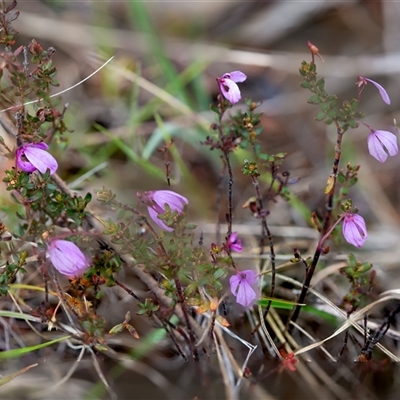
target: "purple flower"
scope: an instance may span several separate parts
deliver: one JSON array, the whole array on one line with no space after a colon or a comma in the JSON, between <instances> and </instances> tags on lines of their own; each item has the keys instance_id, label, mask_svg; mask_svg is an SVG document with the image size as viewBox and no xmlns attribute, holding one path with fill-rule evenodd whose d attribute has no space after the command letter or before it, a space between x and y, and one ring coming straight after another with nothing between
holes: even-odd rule
<instances>
[{"instance_id":1,"label":"purple flower","mask_svg":"<svg viewBox=\"0 0 400 400\"><path fill-rule=\"evenodd\" d=\"M58 167L58 164L56 160L52 155L47 152L48 148L47 144L43 142L39 143L35 143L25 144L17 148L16 153L16 163L18 168L23 171L28 172L33 172L37 170L44 174L49 169L51 174L55 173Z\"/></svg>"},{"instance_id":2,"label":"purple flower","mask_svg":"<svg viewBox=\"0 0 400 400\"><path fill-rule=\"evenodd\" d=\"M82 274L85 269L89 266L89 264L86 258L80 249L73 243L69 241L63 240L52 240L50 243L47 251L49 255L51 261L55 268L61 273L68 276L78 276Z\"/></svg>"},{"instance_id":3,"label":"purple flower","mask_svg":"<svg viewBox=\"0 0 400 400\"><path fill-rule=\"evenodd\" d=\"M237 232L233 232L230 236L227 242L227 247L231 250L237 252L241 252L243 248L242 245L242 241L237 236Z\"/></svg>"},{"instance_id":4,"label":"purple flower","mask_svg":"<svg viewBox=\"0 0 400 400\"><path fill-rule=\"evenodd\" d=\"M368 78L367 78L360 76L359 75L357 84L360 89L361 87L361 91L363 90L362 86L365 86L367 83L368 82L372 83L378 90L381 96L383 101L387 104L390 105L391 103L389 96L386 90L378 83Z\"/></svg>"},{"instance_id":5,"label":"purple flower","mask_svg":"<svg viewBox=\"0 0 400 400\"><path fill-rule=\"evenodd\" d=\"M349 212L346 212L342 225L342 229L343 235L346 241L351 244L357 247L362 247L367 238L367 232L366 225L364 220L361 216L357 214L353 214Z\"/></svg>"},{"instance_id":6,"label":"purple flower","mask_svg":"<svg viewBox=\"0 0 400 400\"><path fill-rule=\"evenodd\" d=\"M178 213L182 213L185 204L188 204L188 199L172 191L166 190L159 190L157 191L150 191L142 193L137 193L138 198L144 203L146 204L150 216L157 225L163 229L167 231L172 232L174 229L166 225L164 221L158 218L159 214L165 214L165 206L167 203L172 212L177 211Z\"/></svg>"},{"instance_id":7,"label":"purple flower","mask_svg":"<svg viewBox=\"0 0 400 400\"><path fill-rule=\"evenodd\" d=\"M256 294L252 287L256 282L257 278L257 274L252 270L246 270L242 271L237 271L237 273L230 278L230 288L233 295L236 296L236 302L246 307L250 305L256 297Z\"/></svg>"},{"instance_id":8,"label":"purple flower","mask_svg":"<svg viewBox=\"0 0 400 400\"><path fill-rule=\"evenodd\" d=\"M241 98L241 94L238 85L235 83L244 81L248 78L245 74L240 71L235 71L228 73L224 74L222 77L218 77L217 80L220 90L224 97L228 100L233 104L237 103Z\"/></svg>"},{"instance_id":9,"label":"purple flower","mask_svg":"<svg viewBox=\"0 0 400 400\"><path fill-rule=\"evenodd\" d=\"M368 137L368 145L369 153L375 158L382 163L386 161L388 155L393 156L397 154L398 152L397 138L394 134L388 131L374 130L370 127L370 133Z\"/></svg>"}]
</instances>

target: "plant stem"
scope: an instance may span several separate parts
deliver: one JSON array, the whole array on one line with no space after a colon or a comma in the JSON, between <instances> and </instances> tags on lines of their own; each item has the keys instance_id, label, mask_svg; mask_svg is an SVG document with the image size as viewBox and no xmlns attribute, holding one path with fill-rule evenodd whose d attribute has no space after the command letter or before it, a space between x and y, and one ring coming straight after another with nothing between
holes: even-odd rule
<instances>
[{"instance_id":1,"label":"plant stem","mask_svg":"<svg viewBox=\"0 0 400 400\"><path fill-rule=\"evenodd\" d=\"M329 230L333 207L334 196L341 154L341 148L344 131L342 127L336 122L337 130L337 136L335 150L335 154L331 173L328 180L325 192L328 196L326 207L325 215L318 243L309 269L306 274L303 284L302 290L296 303L304 304L309 287L323 249L324 242L327 238L326 234ZM289 322L296 322L299 316L302 307L298 304L291 318L288 322L288 332L291 333L293 329L294 325Z\"/></svg>"},{"instance_id":2,"label":"plant stem","mask_svg":"<svg viewBox=\"0 0 400 400\"><path fill-rule=\"evenodd\" d=\"M227 220L228 226L227 235L228 239L232 232L233 212L233 175L230 160L228 153L224 151L224 160L228 170L228 209Z\"/></svg>"},{"instance_id":3,"label":"plant stem","mask_svg":"<svg viewBox=\"0 0 400 400\"><path fill-rule=\"evenodd\" d=\"M267 222L267 218L263 214L262 219L262 235L260 243L260 255L264 254L263 253L263 248L265 236L267 237L269 245L270 252L271 266L271 286L269 296L271 299L274 295L276 276L276 270L275 255L273 239L269 228ZM259 188L259 184L257 179L255 176L251 176L252 181L257 195L258 206L261 211L264 210L263 202L261 194ZM267 305L263 315L264 320L265 319L269 311L272 301L270 300Z\"/></svg>"},{"instance_id":4,"label":"plant stem","mask_svg":"<svg viewBox=\"0 0 400 400\"><path fill-rule=\"evenodd\" d=\"M196 362L200 359L199 358L198 352L195 346L196 338L192 329L189 318L187 309L185 305L185 301L180 280L176 275L174 278L175 285L177 291L178 301L181 305L186 325L188 330L189 338L189 343L191 350L192 356Z\"/></svg>"}]
</instances>

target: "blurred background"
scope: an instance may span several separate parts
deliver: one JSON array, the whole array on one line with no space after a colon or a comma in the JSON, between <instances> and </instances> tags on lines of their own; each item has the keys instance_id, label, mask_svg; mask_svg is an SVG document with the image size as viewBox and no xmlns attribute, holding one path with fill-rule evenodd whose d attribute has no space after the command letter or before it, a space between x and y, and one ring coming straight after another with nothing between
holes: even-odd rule
<instances>
[{"instance_id":1,"label":"blurred background","mask_svg":"<svg viewBox=\"0 0 400 400\"><path fill-rule=\"evenodd\" d=\"M330 170L336 137L334 128L313 120L317 109L306 103L311 94L299 86L301 78L298 72L302 60L310 61L307 40L318 46L324 61L316 60L319 75L326 78L326 89L343 100L357 97L356 78L360 75L377 81L387 89L392 101L390 107L383 102L374 86L369 85L364 89L360 109L367 115L364 121L376 129L389 130L397 135L394 119L398 119L400 63L400 3L384 1L220 1L31 1L17 2L21 13L14 26L20 32L16 45L27 44L33 38L45 47L54 46L59 85L55 92L69 88L89 75L113 55L113 60L95 76L62 95L61 104L69 103L65 121L71 130L66 147L54 148L53 153L60 163L62 177L76 190L85 192L105 186L115 191L122 201L136 202L135 191L167 188L163 154L156 150L173 139L171 188L188 197L190 204L190 217L211 240L216 220L214 212L216 189L221 167L219 156L199 144L209 133L209 126L215 118L208 108L219 93L215 78L229 71L242 70L249 78L241 86L243 97L259 101L264 129L261 140L268 153L288 152L283 168L300 181L290 189L310 210L324 211L324 185ZM383 289L399 288L398 265L400 156L390 158L382 165L368 154L367 144L368 128L361 126L345 135L342 168L348 162L361 165L359 183L350 196L368 223L370 234L361 258L374 262ZM247 154L240 153L235 161L236 187L234 195L236 229L249 247L257 246L252 233L257 224L241 206L254 192L251 182L240 174L241 163ZM309 223L299 209L281 201L270 205L270 224L286 229L276 229L278 240L297 239L307 237ZM139 398L164 398L166 388L179 387L178 392L171 391L170 398L189 398L196 394L196 388L187 389L176 373L170 382L167 371L174 364L180 372L181 362L164 358L160 364L162 384L134 379ZM368 382L371 398L392 398L389 393L399 393L393 370L382 384L388 394L374 381ZM279 398L302 398L301 383L297 397L283 384L289 377L280 377L277 384L262 395ZM94 377L84 372L76 377L75 398L82 398ZM117 382L123 399L132 389L133 381L125 378ZM351 382L345 382L345 393L352 393ZM195 372L186 372L187 381L192 383ZM43 380L32 380L31 385L47 385ZM223 389L215 391L215 398L223 398ZM126 303L116 314L123 315L127 307ZM330 395L336 398L344 394L340 391ZM2 192L2 202L8 202L7 195Z\"/></svg>"}]
</instances>

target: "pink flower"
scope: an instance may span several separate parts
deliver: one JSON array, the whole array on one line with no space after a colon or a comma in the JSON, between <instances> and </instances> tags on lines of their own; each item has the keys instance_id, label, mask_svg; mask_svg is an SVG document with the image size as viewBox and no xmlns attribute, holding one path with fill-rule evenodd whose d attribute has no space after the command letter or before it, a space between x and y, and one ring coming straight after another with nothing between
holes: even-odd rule
<instances>
[{"instance_id":1,"label":"pink flower","mask_svg":"<svg viewBox=\"0 0 400 400\"><path fill-rule=\"evenodd\" d=\"M231 250L237 252L241 252L243 248L242 247L242 241L237 236L237 232L233 232L230 236L227 242L227 247Z\"/></svg>"},{"instance_id":2,"label":"pink flower","mask_svg":"<svg viewBox=\"0 0 400 400\"><path fill-rule=\"evenodd\" d=\"M144 203L146 204L150 216L157 225L163 229L167 231L172 232L174 229L166 225L164 221L158 218L159 214L165 214L165 206L167 203L172 212L177 211L178 213L182 213L184 208L184 204L188 204L188 199L172 191L166 190L159 190L157 191L150 191L142 193L137 193L138 198Z\"/></svg>"},{"instance_id":3,"label":"pink flower","mask_svg":"<svg viewBox=\"0 0 400 400\"><path fill-rule=\"evenodd\" d=\"M241 98L241 94L238 85L235 83L244 81L248 78L245 74L240 71L235 71L228 73L224 74L222 77L218 77L217 80L220 90L224 97L228 100L233 104L237 103Z\"/></svg>"},{"instance_id":4,"label":"pink flower","mask_svg":"<svg viewBox=\"0 0 400 400\"><path fill-rule=\"evenodd\" d=\"M342 229L343 235L346 241L351 244L357 247L362 247L365 242L367 238L367 232L366 225L364 220L361 216L357 214L353 214L349 212L346 212L342 225Z\"/></svg>"},{"instance_id":5,"label":"pink flower","mask_svg":"<svg viewBox=\"0 0 400 400\"><path fill-rule=\"evenodd\" d=\"M382 163L386 161L388 155L393 156L397 154L398 152L397 138L394 134L388 131L374 130L370 127L370 133L368 137L368 145L369 153L375 158Z\"/></svg>"},{"instance_id":6,"label":"pink flower","mask_svg":"<svg viewBox=\"0 0 400 400\"><path fill-rule=\"evenodd\" d=\"M230 278L230 288L233 295L236 296L236 302L246 307L250 305L256 297L256 294L252 287L256 282L257 278L257 274L252 270L246 270L242 271L237 271L237 273Z\"/></svg>"},{"instance_id":7,"label":"pink flower","mask_svg":"<svg viewBox=\"0 0 400 400\"><path fill-rule=\"evenodd\" d=\"M73 243L69 241L63 240L52 240L49 245L47 252L54 267L61 273L68 276L78 276L82 274L85 269L89 266L89 264L86 258L80 249Z\"/></svg>"},{"instance_id":8,"label":"pink flower","mask_svg":"<svg viewBox=\"0 0 400 400\"><path fill-rule=\"evenodd\" d=\"M49 169L51 174L55 173L58 167L58 164L56 160L52 155L47 152L48 148L47 144L43 142L39 143L35 143L25 144L17 148L16 153L16 163L18 168L23 171L28 172L33 172L37 170L44 174Z\"/></svg>"},{"instance_id":9,"label":"pink flower","mask_svg":"<svg viewBox=\"0 0 400 400\"><path fill-rule=\"evenodd\" d=\"M391 102L389 96L386 90L378 83L370 79L360 76L359 75L357 84L360 89L360 94L363 89L363 86L367 85L367 81L373 84L378 90L381 96L383 101L390 106Z\"/></svg>"}]
</instances>

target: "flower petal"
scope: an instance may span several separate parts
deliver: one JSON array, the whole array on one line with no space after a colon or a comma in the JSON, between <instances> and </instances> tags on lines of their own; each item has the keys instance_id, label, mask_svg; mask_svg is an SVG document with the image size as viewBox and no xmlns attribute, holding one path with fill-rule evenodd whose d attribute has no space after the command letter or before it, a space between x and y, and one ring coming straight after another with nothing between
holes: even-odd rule
<instances>
[{"instance_id":1,"label":"flower petal","mask_svg":"<svg viewBox=\"0 0 400 400\"><path fill-rule=\"evenodd\" d=\"M240 275L236 274L232 276L231 275L229 282L230 282L230 286L231 292L235 297L237 294L238 287L241 281L241 279Z\"/></svg>"},{"instance_id":2,"label":"flower petal","mask_svg":"<svg viewBox=\"0 0 400 400\"><path fill-rule=\"evenodd\" d=\"M255 283L257 278L257 274L251 270L245 270L243 271L238 271L235 275L231 276L230 281L230 288L233 295L236 296L236 301L240 304L246 307L250 305L256 297L256 294L251 285Z\"/></svg>"},{"instance_id":3,"label":"flower petal","mask_svg":"<svg viewBox=\"0 0 400 400\"><path fill-rule=\"evenodd\" d=\"M245 81L247 78L247 77L243 72L239 71L234 71L224 75L223 78L227 78L232 80L232 81L237 83Z\"/></svg>"},{"instance_id":4,"label":"flower petal","mask_svg":"<svg viewBox=\"0 0 400 400\"><path fill-rule=\"evenodd\" d=\"M367 232L366 225L364 219L360 215L356 214L347 213L345 217L342 225L342 229L343 235L346 241L351 244L357 247L361 247L365 242L367 238Z\"/></svg>"},{"instance_id":5,"label":"flower petal","mask_svg":"<svg viewBox=\"0 0 400 400\"><path fill-rule=\"evenodd\" d=\"M229 79L224 79L220 81L220 89L225 98L228 100L233 104L239 102L241 98L241 94L238 86L233 80Z\"/></svg>"},{"instance_id":6,"label":"flower petal","mask_svg":"<svg viewBox=\"0 0 400 400\"><path fill-rule=\"evenodd\" d=\"M188 199L181 195L172 191L168 190L157 190L155 191L147 191L143 193L137 192L136 194L139 199L148 207L148 211L150 216L156 224L165 230L171 232L175 229L167 226L161 219L157 218L159 214L165 214L165 205L168 204L172 212L182 213L184 208L184 204L188 204Z\"/></svg>"},{"instance_id":7,"label":"flower petal","mask_svg":"<svg viewBox=\"0 0 400 400\"><path fill-rule=\"evenodd\" d=\"M381 96L383 101L387 104L390 105L391 103L389 96L386 90L378 83L370 79L364 77L360 77L367 81L373 84L378 90Z\"/></svg>"},{"instance_id":8,"label":"flower petal","mask_svg":"<svg viewBox=\"0 0 400 400\"><path fill-rule=\"evenodd\" d=\"M376 130L378 131L372 130L368 138L368 148L371 155L379 161L383 163L387 160L388 155L393 156L397 154L398 152L397 137L392 133L388 131Z\"/></svg>"},{"instance_id":9,"label":"flower petal","mask_svg":"<svg viewBox=\"0 0 400 400\"><path fill-rule=\"evenodd\" d=\"M385 162L388 156L388 155L385 151L378 137L373 130L369 135L367 140L368 144L368 148L370 155L377 159L381 163Z\"/></svg>"},{"instance_id":10,"label":"flower petal","mask_svg":"<svg viewBox=\"0 0 400 400\"><path fill-rule=\"evenodd\" d=\"M357 214L353 214L353 222L355 223L363 237L367 238L367 230L364 218L361 216Z\"/></svg>"},{"instance_id":11,"label":"flower petal","mask_svg":"<svg viewBox=\"0 0 400 400\"><path fill-rule=\"evenodd\" d=\"M28 146L41 149L46 151L50 148L49 147L45 142L41 142L39 143L32 143L28 145Z\"/></svg>"},{"instance_id":12,"label":"flower petal","mask_svg":"<svg viewBox=\"0 0 400 400\"><path fill-rule=\"evenodd\" d=\"M255 271L251 270L245 270L241 271L241 273L244 277L245 275L245 280L251 285L255 284L257 280L257 275Z\"/></svg>"},{"instance_id":13,"label":"flower petal","mask_svg":"<svg viewBox=\"0 0 400 400\"><path fill-rule=\"evenodd\" d=\"M159 190L154 192L152 197L154 202L157 203L165 212L165 204L168 204L172 212L173 211L178 211L180 214L183 210L184 204L188 204L188 199L183 196L179 194L172 191L166 190Z\"/></svg>"},{"instance_id":14,"label":"flower petal","mask_svg":"<svg viewBox=\"0 0 400 400\"><path fill-rule=\"evenodd\" d=\"M23 147L19 147L16 151L16 164L18 168L19 169L25 172L31 173L37 170L35 166L31 165L33 164L26 160L25 161L24 149Z\"/></svg>"},{"instance_id":15,"label":"flower petal","mask_svg":"<svg viewBox=\"0 0 400 400\"><path fill-rule=\"evenodd\" d=\"M148 207L148 211L149 215L154 222L161 228L169 232L172 232L174 229L168 226L164 223L164 221L159 219L158 216L159 213L152 208L150 207Z\"/></svg>"},{"instance_id":16,"label":"flower petal","mask_svg":"<svg viewBox=\"0 0 400 400\"><path fill-rule=\"evenodd\" d=\"M33 166L42 173L44 173L49 169L52 175L55 173L58 167L58 164L54 157L46 151L42 149L37 146L26 146L24 150L24 155Z\"/></svg>"},{"instance_id":17,"label":"flower petal","mask_svg":"<svg viewBox=\"0 0 400 400\"><path fill-rule=\"evenodd\" d=\"M243 250L241 238L238 238L237 232L233 232L230 236L228 240L227 245L229 249L236 252L240 252Z\"/></svg>"},{"instance_id":18,"label":"flower petal","mask_svg":"<svg viewBox=\"0 0 400 400\"><path fill-rule=\"evenodd\" d=\"M89 264L81 250L73 243L69 241L63 240L53 240L50 244L48 249L48 253L51 261L54 267L61 273L68 276L74 276L79 275L87 268Z\"/></svg>"},{"instance_id":19,"label":"flower petal","mask_svg":"<svg viewBox=\"0 0 400 400\"><path fill-rule=\"evenodd\" d=\"M396 155L398 153L397 136L392 133L388 131L387 131L378 130L374 132L380 141L385 147L389 155L392 156Z\"/></svg>"},{"instance_id":20,"label":"flower petal","mask_svg":"<svg viewBox=\"0 0 400 400\"><path fill-rule=\"evenodd\" d=\"M237 303L238 303L246 307L250 305L256 297L256 294L252 287L245 281L243 279L240 284L237 292L236 299Z\"/></svg>"}]
</instances>

